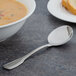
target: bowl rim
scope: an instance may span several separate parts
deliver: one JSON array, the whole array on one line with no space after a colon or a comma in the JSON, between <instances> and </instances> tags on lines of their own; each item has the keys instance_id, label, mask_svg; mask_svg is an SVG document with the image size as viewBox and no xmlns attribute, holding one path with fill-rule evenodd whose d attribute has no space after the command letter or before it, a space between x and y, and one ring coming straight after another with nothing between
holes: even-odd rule
<instances>
[{"instance_id":1,"label":"bowl rim","mask_svg":"<svg viewBox=\"0 0 76 76\"><path fill-rule=\"evenodd\" d=\"M4 28L10 26L11 26L24 20L31 16L34 12L36 8L36 2L37 1L33 0L35 5L33 11L32 12L27 14L27 15L20 19L14 22L8 24L2 25L1 24L0 28ZM26 5L26 7L27 7L27 6Z\"/></svg>"}]
</instances>

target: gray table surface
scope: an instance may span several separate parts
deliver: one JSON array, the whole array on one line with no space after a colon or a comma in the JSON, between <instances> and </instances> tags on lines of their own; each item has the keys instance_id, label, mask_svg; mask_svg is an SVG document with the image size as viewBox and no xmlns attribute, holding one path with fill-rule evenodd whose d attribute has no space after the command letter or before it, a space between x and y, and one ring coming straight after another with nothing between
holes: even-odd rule
<instances>
[{"instance_id":1,"label":"gray table surface","mask_svg":"<svg viewBox=\"0 0 76 76\"><path fill-rule=\"evenodd\" d=\"M26 22L20 31L16 34L10 38L5 41L0 43L0 76L76 76L76 24L65 22L58 19L54 17L48 12L47 8L47 4L48 0L36 0L37 6L37 7L34 13ZM2 68L2 65L6 63L22 56L28 53L38 47L42 45L47 43L47 37L50 32L57 27L64 25L67 25L65 24L72 26L74 30L74 35L70 42L69 42L66 44L62 46L49 48L45 48L41 50L41 51L37 53L32 56L20 66L14 69L9 71Z\"/></svg>"}]
</instances>

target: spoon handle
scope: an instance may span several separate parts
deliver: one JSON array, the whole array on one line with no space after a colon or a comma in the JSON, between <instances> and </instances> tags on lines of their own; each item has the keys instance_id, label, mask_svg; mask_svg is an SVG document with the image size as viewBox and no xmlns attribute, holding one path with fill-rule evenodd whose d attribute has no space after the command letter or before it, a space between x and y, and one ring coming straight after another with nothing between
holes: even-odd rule
<instances>
[{"instance_id":1,"label":"spoon handle","mask_svg":"<svg viewBox=\"0 0 76 76\"><path fill-rule=\"evenodd\" d=\"M44 45L36 49L24 56L15 60L4 65L2 66L6 69L11 69L15 68L20 65L28 58L32 55L37 52L41 49L43 48L53 46L49 44L45 44L47 45Z\"/></svg>"},{"instance_id":2,"label":"spoon handle","mask_svg":"<svg viewBox=\"0 0 76 76\"><path fill-rule=\"evenodd\" d=\"M46 45L41 46L34 50L29 53L23 57L25 61L25 59L26 59L35 53L43 48L51 46L50 44L46 44Z\"/></svg>"}]
</instances>

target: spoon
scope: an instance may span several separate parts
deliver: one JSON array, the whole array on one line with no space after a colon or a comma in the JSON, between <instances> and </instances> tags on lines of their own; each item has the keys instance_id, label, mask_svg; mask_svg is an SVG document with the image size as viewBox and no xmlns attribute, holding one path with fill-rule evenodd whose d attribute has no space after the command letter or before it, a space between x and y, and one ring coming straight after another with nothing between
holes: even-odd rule
<instances>
[{"instance_id":1,"label":"spoon","mask_svg":"<svg viewBox=\"0 0 76 76\"><path fill-rule=\"evenodd\" d=\"M58 46L64 44L70 40L72 38L73 34L73 30L70 26L66 25L59 27L54 30L54 31L49 34L48 39L48 44L42 46L32 51L26 55L13 61L8 63L2 66L6 69L10 69L8 70L15 68L20 65L28 58L35 53L42 49L42 48L54 46Z\"/></svg>"}]
</instances>

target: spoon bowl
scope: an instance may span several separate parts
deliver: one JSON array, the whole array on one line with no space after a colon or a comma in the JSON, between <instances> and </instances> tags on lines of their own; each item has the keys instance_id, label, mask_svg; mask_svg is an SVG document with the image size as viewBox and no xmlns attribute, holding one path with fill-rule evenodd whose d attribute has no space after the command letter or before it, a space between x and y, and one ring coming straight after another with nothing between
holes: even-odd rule
<instances>
[{"instance_id":1,"label":"spoon bowl","mask_svg":"<svg viewBox=\"0 0 76 76\"><path fill-rule=\"evenodd\" d=\"M48 38L48 42L53 45L56 46L65 44L67 42L72 38L73 34L73 30L70 26L64 25L66 26L62 26L57 28L49 34Z\"/></svg>"}]
</instances>

